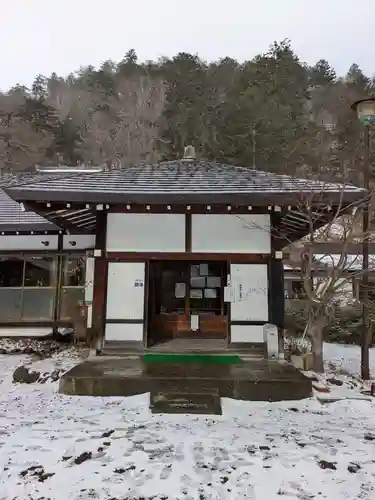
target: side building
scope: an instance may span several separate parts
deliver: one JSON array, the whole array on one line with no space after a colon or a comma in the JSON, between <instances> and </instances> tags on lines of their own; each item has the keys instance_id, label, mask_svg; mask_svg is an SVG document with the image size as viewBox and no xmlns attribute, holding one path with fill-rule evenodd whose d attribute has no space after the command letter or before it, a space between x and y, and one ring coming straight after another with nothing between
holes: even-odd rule
<instances>
[{"instance_id":1,"label":"side building","mask_svg":"<svg viewBox=\"0 0 375 500\"><path fill-rule=\"evenodd\" d=\"M80 306L86 299L90 299L90 286L87 286L93 259L86 261L87 252L94 247L94 237L83 230L68 232L63 228L31 211L26 211L24 206L11 199L3 190L18 182L25 182L39 178L46 174L33 174L15 178L3 178L0 182L0 336L35 337L50 335L55 331L72 325L81 313Z\"/></svg>"}]
</instances>

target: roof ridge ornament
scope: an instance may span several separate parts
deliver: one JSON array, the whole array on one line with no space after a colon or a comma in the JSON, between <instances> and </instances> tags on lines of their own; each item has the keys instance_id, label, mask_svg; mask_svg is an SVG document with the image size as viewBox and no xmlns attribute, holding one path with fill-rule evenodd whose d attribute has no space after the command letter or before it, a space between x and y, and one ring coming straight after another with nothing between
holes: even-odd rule
<instances>
[{"instance_id":1,"label":"roof ridge ornament","mask_svg":"<svg viewBox=\"0 0 375 500\"><path fill-rule=\"evenodd\" d=\"M185 145L182 161L187 162L192 162L196 161L196 154L194 146L190 145L186 146Z\"/></svg>"}]
</instances>

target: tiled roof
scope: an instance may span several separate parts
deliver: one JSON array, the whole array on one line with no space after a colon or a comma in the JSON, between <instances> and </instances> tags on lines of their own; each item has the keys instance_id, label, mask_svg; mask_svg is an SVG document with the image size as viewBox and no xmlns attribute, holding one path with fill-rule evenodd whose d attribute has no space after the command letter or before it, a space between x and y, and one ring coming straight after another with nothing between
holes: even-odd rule
<instances>
[{"instance_id":1,"label":"tiled roof","mask_svg":"<svg viewBox=\"0 0 375 500\"><path fill-rule=\"evenodd\" d=\"M51 166L49 167L39 167L37 171L31 169L13 176L11 174L0 177L0 232L29 231L56 231L61 229L58 226L35 212L22 210L22 205L7 195L4 190L16 186L20 187L25 184L36 183L40 181L49 182L54 179L68 175L74 170L84 174L91 173L91 171L100 171L101 167L88 167Z\"/></svg>"},{"instance_id":2,"label":"tiled roof","mask_svg":"<svg viewBox=\"0 0 375 500\"><path fill-rule=\"evenodd\" d=\"M60 230L57 226L35 212L22 210L22 205L8 196L3 190L14 186L19 186L25 183L37 182L43 178L43 180L48 180L56 177L56 174L50 175L44 173L30 172L24 172L17 175L7 175L0 178L0 231L50 231Z\"/></svg>"},{"instance_id":3,"label":"tiled roof","mask_svg":"<svg viewBox=\"0 0 375 500\"><path fill-rule=\"evenodd\" d=\"M67 174L48 179L44 178L12 187L7 192L19 200L43 200L72 202L147 203L162 201L188 203L213 202L222 203L238 201L256 197L257 201L267 203L266 194L269 198L273 195L283 195L314 192L327 194L344 192L358 199L364 191L354 185L342 185L312 180L301 179L248 168L200 161L191 162L175 161L151 165L134 166L96 173Z\"/></svg>"},{"instance_id":4,"label":"tiled roof","mask_svg":"<svg viewBox=\"0 0 375 500\"><path fill-rule=\"evenodd\" d=\"M13 200L0 188L0 231L35 230L51 230L58 229L56 226L39 215L33 212L27 212L22 210L21 204Z\"/></svg>"}]
</instances>

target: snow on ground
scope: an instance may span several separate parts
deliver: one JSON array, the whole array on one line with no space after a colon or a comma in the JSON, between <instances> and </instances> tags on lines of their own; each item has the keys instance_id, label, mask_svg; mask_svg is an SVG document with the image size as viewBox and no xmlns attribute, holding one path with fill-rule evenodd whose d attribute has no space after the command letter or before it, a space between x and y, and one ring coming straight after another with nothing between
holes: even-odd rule
<instances>
[{"instance_id":1,"label":"snow on ground","mask_svg":"<svg viewBox=\"0 0 375 500\"><path fill-rule=\"evenodd\" d=\"M347 345L324 343L324 355L326 362L327 362L335 366L336 370L343 371L353 375L360 375L360 347L355 345ZM375 347L370 350L370 369L373 374L375 380Z\"/></svg>"},{"instance_id":2,"label":"snow on ground","mask_svg":"<svg viewBox=\"0 0 375 500\"><path fill-rule=\"evenodd\" d=\"M126 398L111 398L69 397L56 394L57 383L21 385L11 383L13 370L27 361L32 369L49 371L55 367L66 368L77 362L77 357L72 359L67 351L51 359L33 363L27 355L0 355L0 500L103 500L152 498L177 499L249 499L264 500L289 499L370 500L375 498L375 404L371 401L345 401L323 405L314 399L297 402L269 403L255 403L223 400L223 417L151 415L148 408L148 395Z\"/></svg>"},{"instance_id":3,"label":"snow on ground","mask_svg":"<svg viewBox=\"0 0 375 500\"><path fill-rule=\"evenodd\" d=\"M345 345L324 343L325 374L318 374L311 372L305 372L306 375L318 381L317 385L321 387L328 387L330 392L325 395L315 391L318 398L326 400L341 398L372 399L369 395L371 381L363 381L360 376L360 347L353 345ZM370 349L370 370L373 375L375 381L375 349Z\"/></svg>"}]
</instances>

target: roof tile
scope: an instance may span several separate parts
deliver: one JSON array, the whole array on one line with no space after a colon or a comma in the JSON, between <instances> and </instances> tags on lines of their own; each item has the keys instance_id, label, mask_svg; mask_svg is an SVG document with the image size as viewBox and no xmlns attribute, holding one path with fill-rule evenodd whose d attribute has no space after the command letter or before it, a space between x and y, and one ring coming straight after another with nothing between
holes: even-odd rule
<instances>
[{"instance_id":1,"label":"roof tile","mask_svg":"<svg viewBox=\"0 0 375 500\"><path fill-rule=\"evenodd\" d=\"M36 213L29 211L24 211L21 204L11 198L4 192L3 188L8 188L16 185L20 187L23 183L34 182L41 179L41 174L31 173L23 173L16 176L11 175L0 178L0 231L33 230L37 231L52 230L58 230L58 227ZM45 174L42 178L46 178Z\"/></svg>"},{"instance_id":2,"label":"roof tile","mask_svg":"<svg viewBox=\"0 0 375 500\"><path fill-rule=\"evenodd\" d=\"M138 194L236 194L316 192L338 192L342 190L353 192L361 192L361 188L351 185L342 185L313 180L301 179L243 167L207 162L193 162L176 161L150 165L135 166L96 173L73 173L30 181L17 186L17 191L30 192L60 192L63 199L64 193L72 192L79 193ZM12 189L7 192L11 193Z\"/></svg>"},{"instance_id":3,"label":"roof tile","mask_svg":"<svg viewBox=\"0 0 375 500\"><path fill-rule=\"evenodd\" d=\"M27 212L22 210L21 204L20 204L13 200L0 189L0 230L6 231L7 230L18 230L26 229L44 230L58 229L53 224L34 212Z\"/></svg>"}]
</instances>

